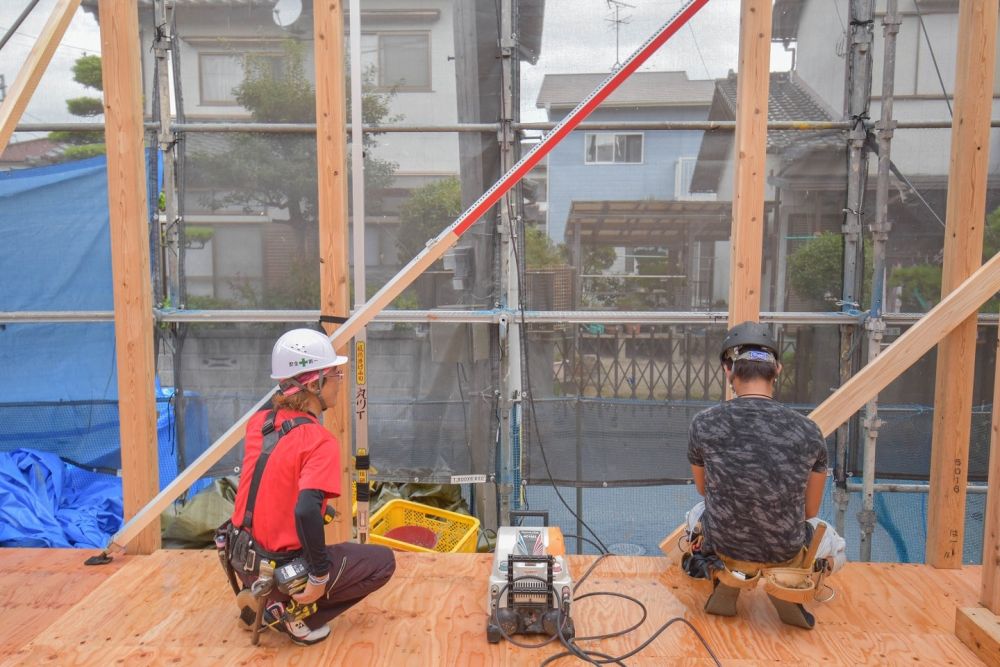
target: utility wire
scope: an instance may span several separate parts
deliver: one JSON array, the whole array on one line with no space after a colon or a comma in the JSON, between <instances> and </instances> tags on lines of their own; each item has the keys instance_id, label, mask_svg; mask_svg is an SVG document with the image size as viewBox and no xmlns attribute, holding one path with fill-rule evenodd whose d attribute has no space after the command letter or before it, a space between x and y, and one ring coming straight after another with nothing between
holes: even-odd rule
<instances>
[{"instance_id":1,"label":"utility wire","mask_svg":"<svg viewBox=\"0 0 1000 667\"><path fill-rule=\"evenodd\" d=\"M699 45L696 35L690 22L688 22L687 27L691 33L694 44L700 60L706 73L707 79L712 79L711 74L708 68Z\"/></svg>"},{"instance_id":2,"label":"utility wire","mask_svg":"<svg viewBox=\"0 0 1000 667\"><path fill-rule=\"evenodd\" d=\"M914 3L920 26L920 29L924 36L942 91L944 99L949 111L950 116L953 118L953 112L949 97L935 54L929 35L926 28L921 10L919 1Z\"/></svg>"},{"instance_id":3,"label":"utility wire","mask_svg":"<svg viewBox=\"0 0 1000 667\"><path fill-rule=\"evenodd\" d=\"M86 48L60 41L55 48L69 48L78 50L87 54L97 54L101 51L99 47ZM16 30L16 22L14 27L6 33L4 37L8 39L14 35L28 39L36 43L39 37L35 36ZM1 25L0 29L5 29Z\"/></svg>"}]
</instances>

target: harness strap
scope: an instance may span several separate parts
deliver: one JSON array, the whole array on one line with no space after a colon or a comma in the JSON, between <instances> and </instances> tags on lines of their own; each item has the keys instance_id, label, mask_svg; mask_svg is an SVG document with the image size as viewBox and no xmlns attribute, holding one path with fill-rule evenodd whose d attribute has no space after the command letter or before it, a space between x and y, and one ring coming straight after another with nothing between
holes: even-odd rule
<instances>
[{"instance_id":1,"label":"harness strap","mask_svg":"<svg viewBox=\"0 0 1000 667\"><path fill-rule=\"evenodd\" d=\"M272 409L266 417L262 428L263 440L260 454L255 464L243 519L241 523L244 530L250 532L252 527L253 514L256 502L257 494L264 470L270 455L282 437L286 435L295 428L304 424L315 423L312 419L305 417L298 417L285 421L275 430L274 421L276 414Z\"/></svg>"}]
</instances>

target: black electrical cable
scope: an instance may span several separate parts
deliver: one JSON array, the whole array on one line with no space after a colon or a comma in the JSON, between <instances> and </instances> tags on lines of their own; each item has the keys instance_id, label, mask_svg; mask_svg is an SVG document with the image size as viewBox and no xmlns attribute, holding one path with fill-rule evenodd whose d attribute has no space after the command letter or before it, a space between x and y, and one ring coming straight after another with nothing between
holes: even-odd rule
<instances>
[{"instance_id":1,"label":"black electrical cable","mask_svg":"<svg viewBox=\"0 0 1000 667\"><path fill-rule=\"evenodd\" d=\"M604 554L608 554L609 552L603 549L600 545L593 541L588 538L579 535L567 533L563 535L564 539L575 539L586 542L597 549L600 553Z\"/></svg>"},{"instance_id":2,"label":"black electrical cable","mask_svg":"<svg viewBox=\"0 0 1000 667\"><path fill-rule=\"evenodd\" d=\"M540 433L534 401L534 394L530 374L530 363L524 363L523 367L527 389L527 398L530 410L530 417L539 451L541 454L549 482L559 499L570 513L595 539L600 545L601 551L608 552L608 548L593 529L574 510L564 498L554 480L544 447ZM519 294L522 286L521 273L522 269L519 250L517 246L513 223L513 210L508 210L508 226L514 258ZM526 357L530 359L528 353L528 341L527 336L523 335L527 329L523 300L519 300L518 305L522 330L522 348ZM507 206L511 206L508 197Z\"/></svg>"}]
</instances>

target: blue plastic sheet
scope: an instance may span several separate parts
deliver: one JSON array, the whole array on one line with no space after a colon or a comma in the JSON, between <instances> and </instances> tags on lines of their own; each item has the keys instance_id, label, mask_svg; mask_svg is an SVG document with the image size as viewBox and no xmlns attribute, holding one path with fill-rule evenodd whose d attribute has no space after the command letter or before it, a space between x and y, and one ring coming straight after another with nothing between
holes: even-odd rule
<instances>
[{"instance_id":1,"label":"blue plastic sheet","mask_svg":"<svg viewBox=\"0 0 1000 667\"><path fill-rule=\"evenodd\" d=\"M121 468L114 324L110 322L62 322L0 324L0 530L0 546L104 547L121 522L121 483L115 475L101 475L63 464L59 457L90 467L114 470ZM113 311L112 280L106 158L97 158L0 174L0 311ZM157 386L159 476L161 488L177 476L178 462L173 390ZM208 441L206 407L198 397L188 395L185 414L187 463L204 450Z\"/></svg>"},{"instance_id":2,"label":"blue plastic sheet","mask_svg":"<svg viewBox=\"0 0 1000 667\"><path fill-rule=\"evenodd\" d=\"M123 512L121 480L114 476L90 472L64 463L56 455L24 449L0 454L0 547L57 547L104 548L122 523Z\"/></svg>"}]
</instances>

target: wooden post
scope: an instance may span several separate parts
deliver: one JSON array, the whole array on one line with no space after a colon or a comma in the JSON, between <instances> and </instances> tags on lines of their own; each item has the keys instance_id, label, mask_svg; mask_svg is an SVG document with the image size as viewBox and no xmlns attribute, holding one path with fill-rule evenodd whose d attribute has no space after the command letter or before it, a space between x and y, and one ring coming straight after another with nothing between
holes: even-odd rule
<instances>
[{"instance_id":1,"label":"wooden post","mask_svg":"<svg viewBox=\"0 0 1000 667\"><path fill-rule=\"evenodd\" d=\"M744 321L759 321L761 282L761 259L763 252L763 233L768 96L769 92L769 65L772 9L770 0L742 0L739 51L739 68L737 80L737 110L735 140L735 182L732 211L731 258L729 301L729 325L733 326Z\"/></svg>"},{"instance_id":2,"label":"wooden post","mask_svg":"<svg viewBox=\"0 0 1000 667\"><path fill-rule=\"evenodd\" d=\"M4 152L15 128L76 11L82 0L59 0L21 68L4 101L0 106L0 155Z\"/></svg>"},{"instance_id":3,"label":"wooden post","mask_svg":"<svg viewBox=\"0 0 1000 667\"><path fill-rule=\"evenodd\" d=\"M153 326L146 189L140 61L139 26L136 2L102 2L99 6L107 161L115 321L124 511L126 520L139 512L158 492L157 425L154 378ZM155 518L130 542L136 553L150 553L160 547L159 519Z\"/></svg>"},{"instance_id":4,"label":"wooden post","mask_svg":"<svg viewBox=\"0 0 1000 667\"><path fill-rule=\"evenodd\" d=\"M987 664L1000 664L1000 574L1000 503L1000 362L995 369L987 498L986 503L982 557L982 578L980 600L981 607L959 608L956 613L955 632L959 639ZM1000 339L996 350L1000 354Z\"/></svg>"},{"instance_id":5,"label":"wooden post","mask_svg":"<svg viewBox=\"0 0 1000 667\"><path fill-rule=\"evenodd\" d=\"M987 496L985 511L982 556L982 581L980 603L995 614L1000 613L1000 363L996 363L995 370L993 402ZM1000 356L1000 338L998 338L997 353Z\"/></svg>"},{"instance_id":6,"label":"wooden post","mask_svg":"<svg viewBox=\"0 0 1000 667\"><path fill-rule=\"evenodd\" d=\"M942 280L942 297L951 292L981 264L993 91L998 3L994 0L962 0L959 6L959 32L956 42L956 75ZM976 313L971 313L938 346L925 561L939 568L961 568L962 562L969 437L976 341Z\"/></svg>"},{"instance_id":7,"label":"wooden post","mask_svg":"<svg viewBox=\"0 0 1000 667\"><path fill-rule=\"evenodd\" d=\"M343 3L339 0L317 0L314 4L314 34L316 93L318 199L321 296L321 311L323 315L348 316L350 308L348 278L348 252L346 142L345 59L343 17ZM351 539L351 474L352 470L350 420L351 413L347 389L350 380L346 379L341 383L334 407L325 413L324 422L337 438L340 445L341 473L341 495L334 503L338 516L327 530L327 542L343 542ZM337 329L337 325L323 324L328 335ZM339 354L349 354L345 347L338 350Z\"/></svg>"},{"instance_id":8,"label":"wooden post","mask_svg":"<svg viewBox=\"0 0 1000 667\"><path fill-rule=\"evenodd\" d=\"M948 333L1000 290L1000 253L992 258L874 359L812 411L809 416L819 427L825 437L849 418L869 400L897 378Z\"/></svg>"}]
</instances>

